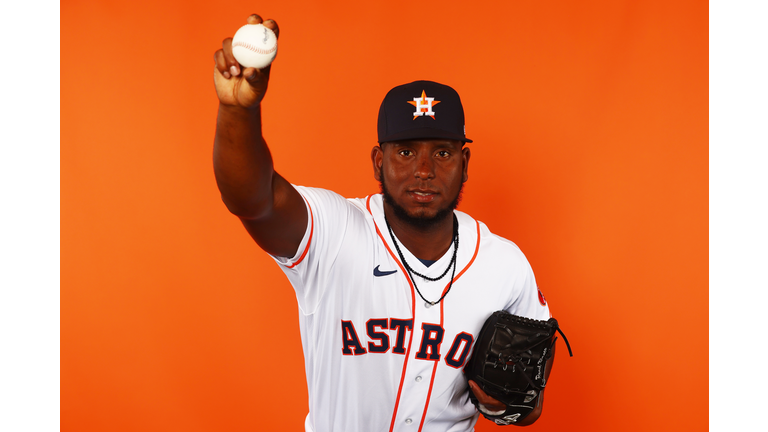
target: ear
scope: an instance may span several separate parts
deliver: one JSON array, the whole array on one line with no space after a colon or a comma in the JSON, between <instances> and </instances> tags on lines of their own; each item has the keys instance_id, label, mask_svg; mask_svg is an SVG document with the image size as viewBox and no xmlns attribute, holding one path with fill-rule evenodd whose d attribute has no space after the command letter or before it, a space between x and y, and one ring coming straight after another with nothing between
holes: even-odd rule
<instances>
[{"instance_id":1,"label":"ear","mask_svg":"<svg viewBox=\"0 0 768 432\"><path fill-rule=\"evenodd\" d=\"M383 149L379 146L373 146L371 153L371 158L373 166L374 177L376 181L381 181L382 173L381 175L383 160Z\"/></svg>"},{"instance_id":2,"label":"ear","mask_svg":"<svg viewBox=\"0 0 768 432\"><path fill-rule=\"evenodd\" d=\"M468 167L471 154L469 147L465 147L462 149L463 169L463 180L461 181L466 182L468 179Z\"/></svg>"}]
</instances>

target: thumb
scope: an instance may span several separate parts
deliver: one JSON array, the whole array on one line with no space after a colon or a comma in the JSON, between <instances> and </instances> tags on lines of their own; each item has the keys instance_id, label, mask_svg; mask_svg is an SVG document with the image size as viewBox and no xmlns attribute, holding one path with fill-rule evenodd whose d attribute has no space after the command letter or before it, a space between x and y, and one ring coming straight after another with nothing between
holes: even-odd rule
<instances>
[{"instance_id":1,"label":"thumb","mask_svg":"<svg viewBox=\"0 0 768 432\"><path fill-rule=\"evenodd\" d=\"M262 87L268 82L271 68L271 64L265 68L261 69L251 68L246 68L243 72L243 76L249 84L253 87Z\"/></svg>"}]
</instances>

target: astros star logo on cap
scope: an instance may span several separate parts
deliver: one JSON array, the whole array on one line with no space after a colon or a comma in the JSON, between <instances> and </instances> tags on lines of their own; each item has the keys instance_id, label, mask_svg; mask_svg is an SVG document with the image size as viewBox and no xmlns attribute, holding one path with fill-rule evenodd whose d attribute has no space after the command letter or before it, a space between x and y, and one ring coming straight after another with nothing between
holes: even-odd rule
<instances>
[{"instance_id":1,"label":"astros star logo on cap","mask_svg":"<svg viewBox=\"0 0 768 432\"><path fill-rule=\"evenodd\" d=\"M413 105L416 107L416 111L414 113L414 121L417 117L425 115L429 116L434 119L435 114L432 110L432 107L441 101L435 101L433 97L427 97L423 89L421 97L413 98L412 102L411 100L406 102Z\"/></svg>"},{"instance_id":2,"label":"astros star logo on cap","mask_svg":"<svg viewBox=\"0 0 768 432\"><path fill-rule=\"evenodd\" d=\"M455 140L471 144L471 140L466 137L464 112L458 92L449 86L432 81L420 80L397 86L388 91L380 106L377 121L378 144L396 141L426 139L440 139ZM439 103L439 108L434 106Z\"/></svg>"}]
</instances>

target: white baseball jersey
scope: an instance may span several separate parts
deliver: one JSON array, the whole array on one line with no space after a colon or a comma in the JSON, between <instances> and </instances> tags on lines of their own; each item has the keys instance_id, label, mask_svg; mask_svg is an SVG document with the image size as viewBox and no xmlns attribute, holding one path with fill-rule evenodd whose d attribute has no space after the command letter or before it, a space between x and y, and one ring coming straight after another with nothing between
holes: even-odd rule
<instances>
[{"instance_id":1,"label":"white baseball jersey","mask_svg":"<svg viewBox=\"0 0 768 432\"><path fill-rule=\"evenodd\" d=\"M296 186L308 205L308 227L296 255L290 259L276 258L295 290L299 308L300 326L309 396L309 411L305 423L306 432L472 431L479 415L468 397L468 385L462 371L483 323L495 311L504 309L514 314L541 320L550 318L549 308L537 288L532 270L524 255L515 244L491 233L484 224L459 211L455 211L459 224L459 242L453 287L441 302L433 306L420 299L398 256L384 220L382 196L378 194L362 199L346 199L330 191ZM400 249L411 268L428 277L439 277L449 265L453 255L453 244L441 259L427 267L400 243ZM436 302L449 286L450 272L435 283L414 275L417 287L426 299Z\"/></svg>"}]
</instances>

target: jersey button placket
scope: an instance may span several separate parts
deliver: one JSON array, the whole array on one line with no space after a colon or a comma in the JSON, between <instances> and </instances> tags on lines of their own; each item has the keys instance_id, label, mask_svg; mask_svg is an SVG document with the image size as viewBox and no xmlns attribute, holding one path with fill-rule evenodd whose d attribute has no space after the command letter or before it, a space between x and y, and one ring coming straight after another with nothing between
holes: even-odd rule
<instances>
[{"instance_id":1,"label":"jersey button placket","mask_svg":"<svg viewBox=\"0 0 768 432\"><path fill-rule=\"evenodd\" d=\"M401 406L400 413L400 425L404 428L413 424L418 425L421 420L422 414L426 408L425 404L429 396L429 385L433 370L434 362L421 359L415 357L420 348L423 335L423 323L435 324L441 322L441 309L438 304L434 306L424 301L425 309L416 308L413 320L413 342L406 372L408 376L407 381L403 383ZM425 288L429 288L429 284L424 281L419 281L425 284ZM425 291L436 291L428 289ZM414 293L418 299L418 294ZM428 294L435 294L434 292Z\"/></svg>"},{"instance_id":2,"label":"jersey button placket","mask_svg":"<svg viewBox=\"0 0 768 432\"><path fill-rule=\"evenodd\" d=\"M409 370L407 379L403 384L403 398L401 402L400 418L398 424L403 428L413 424L418 424L421 418L421 414L425 408L424 404L428 398L429 384L432 371L433 362L429 362L412 358L409 364Z\"/></svg>"}]
</instances>

